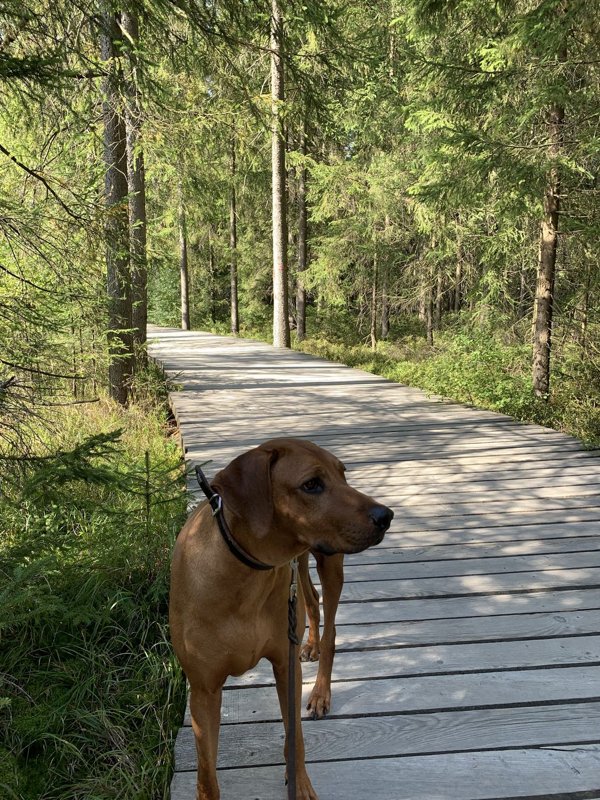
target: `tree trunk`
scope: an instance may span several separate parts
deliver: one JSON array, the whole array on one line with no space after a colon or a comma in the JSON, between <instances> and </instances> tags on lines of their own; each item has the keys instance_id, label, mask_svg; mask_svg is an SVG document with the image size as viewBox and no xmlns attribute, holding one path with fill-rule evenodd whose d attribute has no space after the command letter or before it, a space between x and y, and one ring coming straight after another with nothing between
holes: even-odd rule
<instances>
[{"instance_id":1,"label":"tree trunk","mask_svg":"<svg viewBox=\"0 0 600 800\"><path fill-rule=\"evenodd\" d=\"M428 289L426 284L427 282L427 272L425 271L424 264L420 265L418 280L419 284L418 301L418 314L420 322L426 322L427 318L427 293Z\"/></svg>"},{"instance_id":2,"label":"tree trunk","mask_svg":"<svg viewBox=\"0 0 600 800\"><path fill-rule=\"evenodd\" d=\"M382 286L381 309L381 340L387 340L389 333L389 310L388 287L388 270L386 267L382 272L382 278L381 282Z\"/></svg>"},{"instance_id":3,"label":"tree trunk","mask_svg":"<svg viewBox=\"0 0 600 800\"><path fill-rule=\"evenodd\" d=\"M544 398L548 397L550 386L550 361L554 289L559 228L560 196L560 178L558 166L554 164L548 172L541 229L538 270L534 315L534 331L532 381L535 395ZM564 107L554 104L548 113L549 154L554 161L560 153L562 141L562 131L564 120Z\"/></svg>"},{"instance_id":4,"label":"tree trunk","mask_svg":"<svg viewBox=\"0 0 600 800\"><path fill-rule=\"evenodd\" d=\"M287 221L286 173L285 156L285 137L283 131L281 107L284 99L283 37L283 17L278 0L272 0L271 34L270 38L271 56L271 127L272 149L272 212L273 234L273 343L275 347L290 348L290 335L288 309Z\"/></svg>"},{"instance_id":5,"label":"tree trunk","mask_svg":"<svg viewBox=\"0 0 600 800\"><path fill-rule=\"evenodd\" d=\"M425 311L426 333L426 340L428 345L433 346L434 340L433 332L434 330L434 267L430 264L428 268L425 289Z\"/></svg>"},{"instance_id":6,"label":"tree trunk","mask_svg":"<svg viewBox=\"0 0 600 800\"><path fill-rule=\"evenodd\" d=\"M462 261L463 255L460 243L458 247L457 260L455 270L454 306L454 311L459 313L461 306L461 296L462 274Z\"/></svg>"},{"instance_id":7,"label":"tree trunk","mask_svg":"<svg viewBox=\"0 0 600 800\"><path fill-rule=\"evenodd\" d=\"M307 254L308 232L307 209L307 170L304 162L298 171L298 259L296 301L297 323L297 335L298 341L303 341L306 336L306 291L303 284L303 274L307 266ZM304 158L307 154L307 146L306 123L301 134L301 152Z\"/></svg>"},{"instance_id":8,"label":"tree trunk","mask_svg":"<svg viewBox=\"0 0 600 800\"><path fill-rule=\"evenodd\" d=\"M209 276L210 317L213 324L216 324L217 318L216 293L216 272L215 255L213 243L213 234L212 227L209 225L208 232L208 250L209 262L208 266Z\"/></svg>"},{"instance_id":9,"label":"tree trunk","mask_svg":"<svg viewBox=\"0 0 600 800\"><path fill-rule=\"evenodd\" d=\"M547 115L548 158L551 165L547 175L543 215L541 223L538 269L534 307L533 334L532 384L536 396L547 400L550 389L550 364L555 280L559 230L560 198L561 187L558 160L562 150L565 109L560 103L555 102L550 105ZM556 62L558 66L567 60L567 37L569 32L568 25L563 24L563 39L556 53ZM568 3L564 0L556 10L563 18L566 14Z\"/></svg>"},{"instance_id":10,"label":"tree trunk","mask_svg":"<svg viewBox=\"0 0 600 800\"><path fill-rule=\"evenodd\" d=\"M238 281L237 256L237 219L236 196L236 159L235 138L232 136L231 147L231 181L229 227L230 249L231 264L230 265L230 301L231 323L231 332L237 335L239 331Z\"/></svg>"},{"instance_id":11,"label":"tree trunk","mask_svg":"<svg viewBox=\"0 0 600 800\"><path fill-rule=\"evenodd\" d=\"M586 262L586 276L582 301L581 314L581 322L579 342L584 355L587 355L588 345L588 339L587 339L589 319L589 305L591 289L591 272L590 263L592 259Z\"/></svg>"},{"instance_id":12,"label":"tree trunk","mask_svg":"<svg viewBox=\"0 0 600 800\"><path fill-rule=\"evenodd\" d=\"M108 318L109 384L110 397L123 405L127 403L132 372L133 350L133 338L131 332L131 279L130 272L126 134L121 99L122 76L118 60L117 43L121 37L117 17L105 7L101 21L100 41L101 59L105 62L106 74L103 84L103 110L106 214L104 228L106 250Z\"/></svg>"},{"instance_id":13,"label":"tree trunk","mask_svg":"<svg viewBox=\"0 0 600 800\"><path fill-rule=\"evenodd\" d=\"M435 301L434 326L437 331L441 328L442 310L444 295L444 277L441 264L437 264L437 281Z\"/></svg>"},{"instance_id":14,"label":"tree trunk","mask_svg":"<svg viewBox=\"0 0 600 800\"><path fill-rule=\"evenodd\" d=\"M181 326L183 330L190 330L189 278L188 259L187 226L183 195L183 188L180 183L179 211L178 216L179 238L180 287L181 297Z\"/></svg>"},{"instance_id":15,"label":"tree trunk","mask_svg":"<svg viewBox=\"0 0 600 800\"><path fill-rule=\"evenodd\" d=\"M130 73L127 87L128 101L125 118L126 127L129 201L130 243L132 297L132 317L133 341L135 358L145 364L146 358L145 346L146 340L147 316L147 229L144 157L141 138L142 120L137 71L138 67L137 58L134 51L139 39L139 30L137 16L123 12L121 25L130 38L128 45L129 49Z\"/></svg>"},{"instance_id":16,"label":"tree trunk","mask_svg":"<svg viewBox=\"0 0 600 800\"><path fill-rule=\"evenodd\" d=\"M375 244L375 247L373 261L371 294L370 317L370 332L371 348L374 352L377 347L377 303L378 281L378 270L377 249Z\"/></svg>"}]
</instances>

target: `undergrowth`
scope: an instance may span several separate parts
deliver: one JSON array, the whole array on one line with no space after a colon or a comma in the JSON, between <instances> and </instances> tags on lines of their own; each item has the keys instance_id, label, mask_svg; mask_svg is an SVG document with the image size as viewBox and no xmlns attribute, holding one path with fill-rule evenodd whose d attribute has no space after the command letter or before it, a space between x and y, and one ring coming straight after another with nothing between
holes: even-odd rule
<instances>
[{"instance_id":1,"label":"undergrowth","mask_svg":"<svg viewBox=\"0 0 600 800\"><path fill-rule=\"evenodd\" d=\"M1 458L0 537L0 796L22 800L166 799L172 766L172 736L183 712L185 697L184 680L172 654L167 631L167 592L171 548L186 511L180 450L167 431L165 406L155 400L155 386L138 390L137 402L125 410L108 401L62 409L54 417L52 430L39 430L38 455L25 459Z\"/></svg>"}]
</instances>

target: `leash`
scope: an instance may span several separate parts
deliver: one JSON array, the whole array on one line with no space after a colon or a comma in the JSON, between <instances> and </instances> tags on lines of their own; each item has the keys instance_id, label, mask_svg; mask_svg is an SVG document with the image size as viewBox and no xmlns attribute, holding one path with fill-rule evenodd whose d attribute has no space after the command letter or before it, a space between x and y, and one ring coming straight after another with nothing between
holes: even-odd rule
<instances>
[{"instance_id":1,"label":"leash","mask_svg":"<svg viewBox=\"0 0 600 800\"><path fill-rule=\"evenodd\" d=\"M296 713L295 694L296 670L298 659L296 648L300 643L297 633L297 609L298 561L295 557L290 563L291 569L291 577L288 604L288 638L289 642L288 655L288 775L287 779L288 787L288 800L296 800Z\"/></svg>"},{"instance_id":2,"label":"leash","mask_svg":"<svg viewBox=\"0 0 600 800\"><path fill-rule=\"evenodd\" d=\"M288 772L287 776L288 800L296 800L296 714L295 693L296 671L298 659L296 648L300 643L297 633L298 567L298 561L295 557L290 563L291 576L288 600L288 638L289 642L288 655ZM222 497L213 490L200 467L196 466L195 470L197 480L211 507L213 515L216 518L221 535L232 554L243 564L255 570L270 570L275 567L260 561L251 556L234 538L224 517Z\"/></svg>"}]
</instances>

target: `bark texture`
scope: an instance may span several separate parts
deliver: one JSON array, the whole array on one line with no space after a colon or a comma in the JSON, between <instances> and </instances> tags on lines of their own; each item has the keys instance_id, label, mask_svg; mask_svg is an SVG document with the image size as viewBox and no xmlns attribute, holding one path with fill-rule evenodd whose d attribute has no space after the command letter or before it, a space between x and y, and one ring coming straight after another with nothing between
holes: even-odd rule
<instances>
[{"instance_id":1,"label":"bark texture","mask_svg":"<svg viewBox=\"0 0 600 800\"><path fill-rule=\"evenodd\" d=\"M534 307L532 383L535 395L543 398L547 397L550 389L550 361L555 277L559 232L560 194L560 176L558 167L555 163L548 172L544 203L544 211L541 226L538 270L535 303ZM549 152L551 159L555 160L561 151L564 116L564 107L555 104L550 110L548 116Z\"/></svg>"},{"instance_id":2,"label":"bark texture","mask_svg":"<svg viewBox=\"0 0 600 800\"><path fill-rule=\"evenodd\" d=\"M307 267L308 243L307 185L307 169L303 163L298 172L298 255L296 301L297 323L297 335L298 341L303 341L306 336L306 291L303 284L303 274ZM300 147L303 156L307 155L307 141L306 128L302 132Z\"/></svg>"},{"instance_id":3,"label":"bark texture","mask_svg":"<svg viewBox=\"0 0 600 800\"><path fill-rule=\"evenodd\" d=\"M273 235L273 343L275 347L285 348L290 347L290 334L288 310L287 218L285 139L282 120L282 104L284 100L283 37L283 18L279 0L272 0L272 8L270 46L271 50L271 128L272 150L272 213Z\"/></svg>"},{"instance_id":4,"label":"bark texture","mask_svg":"<svg viewBox=\"0 0 600 800\"><path fill-rule=\"evenodd\" d=\"M179 238L180 287L181 297L181 326L183 330L190 330L189 280L188 259L187 227L185 210L183 198L183 190L180 186L179 211L178 216Z\"/></svg>"},{"instance_id":5,"label":"bark texture","mask_svg":"<svg viewBox=\"0 0 600 800\"><path fill-rule=\"evenodd\" d=\"M112 398L123 405L127 404L133 365L133 339L131 331L131 282L130 269L126 132L120 90L124 81L118 59L117 43L121 37L117 16L105 8L101 18L100 43L101 59L105 64L106 74L103 84L103 102L102 107L105 174L105 200L106 210L104 230L106 253L107 279L109 375L109 391Z\"/></svg>"},{"instance_id":6,"label":"bark texture","mask_svg":"<svg viewBox=\"0 0 600 800\"><path fill-rule=\"evenodd\" d=\"M370 310L370 334L371 348L374 352L377 348L377 314L378 274L378 259L377 248L375 247L373 260L372 273L371 299Z\"/></svg>"},{"instance_id":7,"label":"bark texture","mask_svg":"<svg viewBox=\"0 0 600 800\"><path fill-rule=\"evenodd\" d=\"M127 13L122 14L122 25L129 38L128 45L130 49L130 72L127 88L128 101L125 118L126 126L128 173L131 272L133 345L136 358L145 360L144 346L146 342L147 313L147 229L144 157L142 143L142 115L139 88L138 63L135 51L139 38L139 29L137 16Z\"/></svg>"},{"instance_id":8,"label":"bark texture","mask_svg":"<svg viewBox=\"0 0 600 800\"><path fill-rule=\"evenodd\" d=\"M230 310L231 332L237 335L239 331L238 277L237 260L237 209L236 186L236 155L235 138L232 138L231 147L231 160L230 164L231 174L229 221L230 259Z\"/></svg>"}]
</instances>

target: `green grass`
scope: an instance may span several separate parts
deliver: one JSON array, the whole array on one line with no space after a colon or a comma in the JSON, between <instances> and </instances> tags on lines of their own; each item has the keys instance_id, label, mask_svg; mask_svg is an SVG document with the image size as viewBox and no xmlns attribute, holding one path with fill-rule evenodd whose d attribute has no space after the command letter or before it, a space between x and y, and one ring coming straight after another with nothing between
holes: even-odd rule
<instances>
[{"instance_id":1,"label":"green grass","mask_svg":"<svg viewBox=\"0 0 600 800\"><path fill-rule=\"evenodd\" d=\"M172 738L185 704L184 681L169 644L167 624L168 574L172 544L185 515L185 497L180 450L168 431L164 404L154 401L155 390L138 391L138 402L125 411L108 401L64 410L54 421L53 432L41 431L40 458L21 465L3 463L13 472L0 497L0 726L0 796L22 800L83 800L167 798L172 765Z\"/></svg>"}]
</instances>

